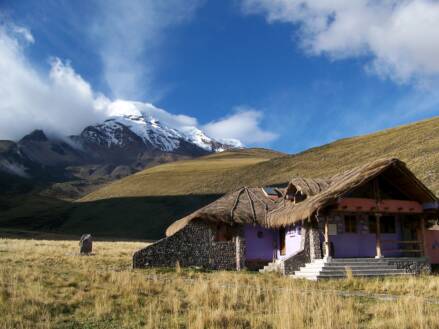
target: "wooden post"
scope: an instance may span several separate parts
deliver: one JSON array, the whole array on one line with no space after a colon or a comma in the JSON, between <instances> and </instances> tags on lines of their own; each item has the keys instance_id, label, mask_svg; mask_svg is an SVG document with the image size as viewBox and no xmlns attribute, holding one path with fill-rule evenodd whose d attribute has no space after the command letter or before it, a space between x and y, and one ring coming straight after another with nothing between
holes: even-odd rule
<instances>
[{"instance_id":1,"label":"wooden post","mask_svg":"<svg viewBox=\"0 0 439 329\"><path fill-rule=\"evenodd\" d=\"M424 217L421 217L420 222L420 243L420 247L421 253L420 251L421 256L425 256L426 253L425 252L426 248L425 243L425 221Z\"/></svg>"},{"instance_id":2,"label":"wooden post","mask_svg":"<svg viewBox=\"0 0 439 329\"><path fill-rule=\"evenodd\" d=\"M241 270L241 256L242 258L241 251L241 239L239 235L239 233L235 238L235 248L236 266L236 270L239 271Z\"/></svg>"},{"instance_id":3,"label":"wooden post","mask_svg":"<svg viewBox=\"0 0 439 329\"><path fill-rule=\"evenodd\" d=\"M376 217L376 257L374 258L382 258L381 243L381 239L380 222L381 214L377 214L375 215Z\"/></svg>"},{"instance_id":4,"label":"wooden post","mask_svg":"<svg viewBox=\"0 0 439 329\"><path fill-rule=\"evenodd\" d=\"M325 217L324 228L325 249L325 253L324 257L325 259L329 259L330 257L330 250L329 235L328 218L329 217Z\"/></svg>"}]
</instances>

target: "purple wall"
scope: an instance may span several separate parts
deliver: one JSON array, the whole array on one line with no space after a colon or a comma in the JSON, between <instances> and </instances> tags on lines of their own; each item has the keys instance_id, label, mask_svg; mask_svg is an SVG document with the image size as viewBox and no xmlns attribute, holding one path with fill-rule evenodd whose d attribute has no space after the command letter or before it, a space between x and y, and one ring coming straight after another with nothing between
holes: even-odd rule
<instances>
[{"instance_id":1,"label":"purple wall","mask_svg":"<svg viewBox=\"0 0 439 329\"><path fill-rule=\"evenodd\" d=\"M261 227L262 226L245 225L244 229L244 233L246 244L246 260L264 260L271 261L273 258L274 242L274 238L277 231L272 230ZM259 237L257 236L259 231Z\"/></svg>"},{"instance_id":2,"label":"purple wall","mask_svg":"<svg viewBox=\"0 0 439 329\"><path fill-rule=\"evenodd\" d=\"M280 256L279 243L279 231L264 228L260 226L245 225L244 230L244 234L246 242L246 260L266 260L270 261L274 258L282 259L290 257L299 251L301 242L301 225L286 228L285 233L285 237L286 251L285 255Z\"/></svg>"},{"instance_id":3,"label":"purple wall","mask_svg":"<svg viewBox=\"0 0 439 329\"><path fill-rule=\"evenodd\" d=\"M375 233L370 233L363 228L361 222L357 222L357 233L345 233L344 230L338 230L337 235L330 235L329 239L333 246L334 250L334 258L359 257L376 257L376 237ZM400 223L397 217L395 222L396 233L392 234L381 234L381 240L401 240ZM397 244L394 243L382 242L382 252L383 256L400 256L400 252L388 252L384 249L397 249Z\"/></svg>"}]
</instances>

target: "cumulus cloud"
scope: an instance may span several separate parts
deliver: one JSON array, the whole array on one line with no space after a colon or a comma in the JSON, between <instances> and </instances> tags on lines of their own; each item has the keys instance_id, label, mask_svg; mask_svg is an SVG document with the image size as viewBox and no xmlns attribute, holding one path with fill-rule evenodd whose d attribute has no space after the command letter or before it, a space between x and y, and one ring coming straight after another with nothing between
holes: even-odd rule
<instances>
[{"instance_id":1,"label":"cumulus cloud","mask_svg":"<svg viewBox=\"0 0 439 329\"><path fill-rule=\"evenodd\" d=\"M177 128L188 126L198 126L196 118L184 115L174 115L149 103L122 100L120 99L113 101L101 94L94 92L90 84L77 74L69 63L56 58L51 59L49 72L45 75L34 69L23 53L23 45L10 29L0 28L0 100L0 139L18 139L35 129L42 129L47 132L64 136L78 133L88 125L99 123L111 116L120 115L145 113L172 127Z\"/></svg>"},{"instance_id":2,"label":"cumulus cloud","mask_svg":"<svg viewBox=\"0 0 439 329\"><path fill-rule=\"evenodd\" d=\"M162 92L153 87L156 66L160 65L159 48L165 36L167 29L190 19L202 0L171 0L165 1L143 0L128 0L124 1L114 0L97 0L98 8L92 32L104 67L104 77L112 92L114 97L121 98L138 99L142 97L154 98Z\"/></svg>"},{"instance_id":3,"label":"cumulus cloud","mask_svg":"<svg viewBox=\"0 0 439 329\"><path fill-rule=\"evenodd\" d=\"M30 30L24 27L15 25L12 24L11 27L14 33L15 33L22 36L28 43L34 43L34 38Z\"/></svg>"},{"instance_id":4,"label":"cumulus cloud","mask_svg":"<svg viewBox=\"0 0 439 329\"><path fill-rule=\"evenodd\" d=\"M198 122L196 118L185 115L177 114L173 114L166 111L157 107L150 103L117 99L117 100L110 102L106 105L106 110L109 116L132 115L140 115L145 114L173 128L179 129L185 127L194 127L198 126Z\"/></svg>"},{"instance_id":5,"label":"cumulus cloud","mask_svg":"<svg viewBox=\"0 0 439 329\"><path fill-rule=\"evenodd\" d=\"M0 27L0 139L9 139L16 140L36 129L41 129L52 134L63 136L80 133L86 126L99 123L112 116L127 115L148 115L152 118L156 119L173 128L179 129L201 126L195 117L179 114L173 114L150 103L119 99L113 100L94 91L89 83L76 73L70 63L55 57L50 60L50 70L46 73L36 70L24 54L23 49L24 45L13 31ZM264 143L270 142L278 136L261 128L262 113L248 108L239 108L235 113L222 119L211 122L204 126L208 134L220 139L236 138L247 144Z\"/></svg>"},{"instance_id":6,"label":"cumulus cloud","mask_svg":"<svg viewBox=\"0 0 439 329\"><path fill-rule=\"evenodd\" d=\"M93 92L89 84L76 74L69 64L55 58L51 62L50 72L45 76L36 71L23 54L23 47L19 40L9 33L5 27L0 27L0 138L7 139L17 139L37 128L41 128L51 132L62 131L64 135L77 133L79 129L92 121L97 121L103 118L104 114L95 109L95 101L97 97Z\"/></svg>"},{"instance_id":7,"label":"cumulus cloud","mask_svg":"<svg viewBox=\"0 0 439 329\"><path fill-rule=\"evenodd\" d=\"M203 128L209 136L219 139L225 139L230 138L237 139L244 143L249 145L256 144L267 144L275 139L279 136L272 132L264 130L260 127L263 117L263 113L247 107L238 107L235 113L220 119L211 122L203 126Z\"/></svg>"},{"instance_id":8,"label":"cumulus cloud","mask_svg":"<svg viewBox=\"0 0 439 329\"><path fill-rule=\"evenodd\" d=\"M269 22L277 22L290 23L299 27L298 37L303 48L309 53L314 55L327 54L333 59L339 59L357 56L364 56L369 59L367 70L400 83L413 83L427 84L433 80L437 81L439 74L439 44L439 2L431 0L400 0L378 1L360 0L356 1L346 0L242 0L243 11L247 14L264 14Z\"/></svg>"}]
</instances>

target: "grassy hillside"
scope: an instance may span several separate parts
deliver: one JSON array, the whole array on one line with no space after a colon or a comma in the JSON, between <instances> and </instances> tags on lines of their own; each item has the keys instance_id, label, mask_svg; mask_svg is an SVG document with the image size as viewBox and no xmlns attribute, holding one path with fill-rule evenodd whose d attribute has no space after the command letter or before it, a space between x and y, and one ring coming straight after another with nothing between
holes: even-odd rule
<instances>
[{"instance_id":1,"label":"grassy hillside","mask_svg":"<svg viewBox=\"0 0 439 329\"><path fill-rule=\"evenodd\" d=\"M318 177L325 177L381 157L395 156L407 162L410 168L435 192L439 194L439 117L395 128L364 136L345 139L319 147L313 148L299 154L275 157L268 161L256 161L252 164L252 158L215 155L201 159L173 163L155 167L141 172L113 183L84 197L81 201L88 201L118 197L133 197L169 195L204 194L220 194L237 188L241 186L258 186L285 182L295 176Z\"/></svg>"},{"instance_id":2,"label":"grassy hillside","mask_svg":"<svg viewBox=\"0 0 439 329\"><path fill-rule=\"evenodd\" d=\"M172 222L214 200L223 194L242 186L258 186L283 183L295 176L324 177L381 157L396 156L407 162L410 167L435 193L439 194L439 117L395 128L364 136L344 139L294 155L287 155L263 149L255 149L231 151L191 160L170 163L150 168L110 184L73 203L57 203L56 199L49 202L36 201L31 197L15 204L2 211L2 201L0 197L0 228L44 231L59 232L79 235L85 231L101 237L111 237L145 239L155 239L163 236L165 228Z\"/></svg>"},{"instance_id":3,"label":"grassy hillside","mask_svg":"<svg viewBox=\"0 0 439 329\"><path fill-rule=\"evenodd\" d=\"M284 154L269 150L259 149L250 149L225 152L204 157L191 161L181 161L158 166L129 177L116 183L122 186L119 190L119 198L115 193L105 197L105 188L101 190L101 197L91 199L86 202L78 202L72 203L41 195L29 194L16 197L0 196L0 234L10 236L13 231L19 235L29 236L29 231L37 231L56 232L79 236L83 233L88 232L99 237L108 238L156 239L162 236L166 227L176 219L193 211L218 198L221 194L203 193L190 194L186 192L209 181L210 177L221 177L227 172L251 166L257 163L265 161ZM139 188L149 192L138 195Z\"/></svg>"},{"instance_id":4,"label":"grassy hillside","mask_svg":"<svg viewBox=\"0 0 439 329\"><path fill-rule=\"evenodd\" d=\"M103 199L125 197L162 196L169 196L195 194L212 194L222 193L228 190L227 186L223 187L219 186L212 187L212 185L227 179L230 173L241 169L244 171L248 168L256 164L265 162L273 158L284 155L284 154L264 149L247 149L245 150L234 150L207 156L192 160L179 161L165 164L150 168L110 184L84 197L79 201L93 201Z\"/></svg>"}]
</instances>

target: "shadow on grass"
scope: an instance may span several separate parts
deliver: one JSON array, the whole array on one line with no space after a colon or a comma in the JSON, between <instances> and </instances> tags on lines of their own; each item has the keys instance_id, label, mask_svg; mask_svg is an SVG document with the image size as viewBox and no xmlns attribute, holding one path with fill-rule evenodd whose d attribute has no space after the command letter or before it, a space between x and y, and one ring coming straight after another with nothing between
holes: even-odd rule
<instances>
[{"instance_id":1,"label":"shadow on grass","mask_svg":"<svg viewBox=\"0 0 439 329\"><path fill-rule=\"evenodd\" d=\"M72 238L77 237L84 233L90 233L98 239L133 240L154 240L162 238L167 227L176 220L198 209L222 196L215 194L213 195L158 196L148 197L117 198L87 202L69 202L37 197L41 199L30 198L11 203L5 208L0 207L0 236L17 237L46 238L51 235L55 238L60 234L59 238Z\"/></svg>"}]
</instances>

